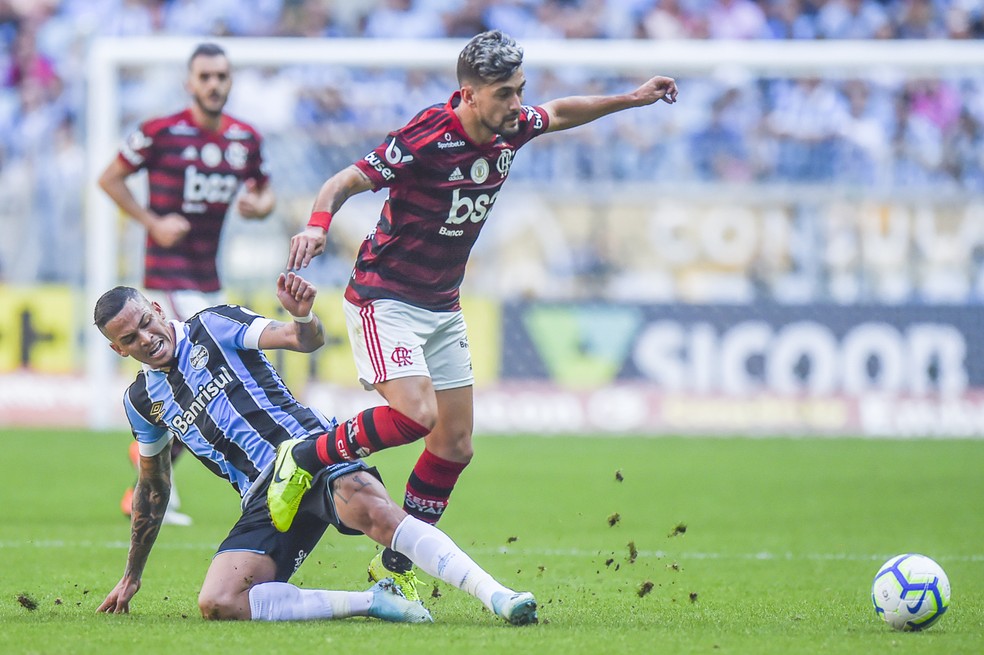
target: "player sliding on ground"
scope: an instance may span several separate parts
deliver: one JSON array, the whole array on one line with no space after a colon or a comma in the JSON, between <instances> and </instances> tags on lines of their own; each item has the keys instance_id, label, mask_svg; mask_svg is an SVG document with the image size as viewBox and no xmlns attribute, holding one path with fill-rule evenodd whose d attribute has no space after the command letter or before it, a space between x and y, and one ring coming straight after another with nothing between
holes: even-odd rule
<instances>
[{"instance_id":1,"label":"player sliding on ground","mask_svg":"<svg viewBox=\"0 0 984 655\"><path fill-rule=\"evenodd\" d=\"M626 109L677 101L677 86L672 78L656 76L623 95L561 97L539 106L524 105L523 50L512 38L496 30L476 35L461 51L457 64L458 89L447 102L424 109L405 126L390 133L379 147L323 183L306 229L292 238L287 269L301 269L324 251L331 218L349 197L370 190L389 189L377 226L362 244L345 296L344 310L359 376L364 385L379 392L389 404L364 411L317 440L283 444L279 456L286 480L269 486L269 504L274 522L280 530L289 526L305 486L322 467L423 438L426 445L407 481L403 506L410 515L434 525L443 515L454 487L473 454L473 376L465 322L459 303L459 289L470 253L506 179L517 150L539 135L573 128ZM393 577L410 598L418 597L411 562L388 548L369 563L370 580Z\"/></svg>"},{"instance_id":2,"label":"player sliding on ground","mask_svg":"<svg viewBox=\"0 0 984 655\"><path fill-rule=\"evenodd\" d=\"M205 619L302 620L368 616L395 622L425 622L433 620L421 603L406 599L392 579L385 578L364 592L303 589L287 583L331 524L342 534L363 534L407 557L427 573L469 593L504 620L519 625L537 622L536 603L532 593L516 593L495 581L436 527L409 516L391 500L375 471L357 459L322 468L312 480L288 531L274 529L265 501L278 445L286 441L311 438L334 428L335 422L295 400L261 350L274 348L310 353L324 344L324 329L312 310L317 288L292 272L277 278L277 298L294 321L286 323L264 318L238 306L222 305L204 311L185 322L167 320L161 307L130 287L117 287L103 294L94 308L94 322L119 356L136 358L144 367L123 396L125 411L140 449L140 470L133 500L130 547L124 575L97 610L125 614L141 585L142 574L162 524L170 492L171 440L178 437L208 469L229 481L242 498L242 513L208 567L197 603Z\"/></svg>"}]
</instances>

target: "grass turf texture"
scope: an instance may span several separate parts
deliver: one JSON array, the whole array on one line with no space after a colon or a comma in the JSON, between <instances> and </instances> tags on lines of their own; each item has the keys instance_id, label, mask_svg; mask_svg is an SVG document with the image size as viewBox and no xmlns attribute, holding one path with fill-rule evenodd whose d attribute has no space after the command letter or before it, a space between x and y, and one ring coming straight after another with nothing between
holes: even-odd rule
<instances>
[{"instance_id":1,"label":"grass turf texture","mask_svg":"<svg viewBox=\"0 0 984 655\"><path fill-rule=\"evenodd\" d=\"M188 456L175 467L184 508L196 521L190 528L164 526L129 616L96 615L94 610L123 573L129 527L116 506L123 487L131 481L124 434L5 430L2 436L5 466L0 485L4 519L0 525L0 653L212 653L402 652L579 654L584 653L980 653L984 639L984 528L979 508L984 489L984 441L915 441L478 437L476 458L464 475L442 527L480 563L507 585L534 592L540 603L540 625L521 628L506 626L461 592L422 574L423 596L437 623L407 627L363 619L300 623L206 623L197 616L196 596L212 553L238 513L235 493ZM871 579L885 558L906 551L922 552L941 562L953 586L952 606L940 623L925 633L894 633L876 617L869 600ZM364 537L343 537L331 530L293 580L306 588L365 589L365 567L376 548ZM420 448L413 445L372 456L396 496Z\"/></svg>"}]
</instances>

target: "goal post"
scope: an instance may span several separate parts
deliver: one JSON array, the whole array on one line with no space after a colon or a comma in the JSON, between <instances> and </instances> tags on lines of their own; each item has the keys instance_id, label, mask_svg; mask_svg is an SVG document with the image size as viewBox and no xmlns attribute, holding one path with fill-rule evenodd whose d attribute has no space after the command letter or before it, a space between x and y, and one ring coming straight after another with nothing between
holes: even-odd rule
<instances>
[{"instance_id":1,"label":"goal post","mask_svg":"<svg viewBox=\"0 0 984 655\"><path fill-rule=\"evenodd\" d=\"M900 78L933 77L979 77L984 75L984 44L971 41L678 41L532 40L523 42L526 69L646 76L659 73L679 78L770 77L874 78L887 75ZM115 153L123 135L121 74L124 70L166 65L182 72L189 55L202 38L133 37L94 39L87 56L86 128L88 180L86 211L86 307L90 308L101 293L119 283L120 240L118 211L96 185L97 176ZM354 71L385 70L414 70L441 71L453 80L455 62L465 40L459 39L417 41L352 39L238 38L213 40L225 48L236 71L249 68L322 67ZM84 335L86 371L91 389L110 389L116 376L112 353L90 328ZM119 398L110 394L94 393L90 425L98 429L113 424ZM680 112L691 112L685 86L681 91ZM766 188L753 191L730 189L731 194L757 196L770 190ZM396 124L376 125L379 138ZM706 196L706 186L689 193ZM530 98L535 103L549 98Z\"/></svg>"}]
</instances>

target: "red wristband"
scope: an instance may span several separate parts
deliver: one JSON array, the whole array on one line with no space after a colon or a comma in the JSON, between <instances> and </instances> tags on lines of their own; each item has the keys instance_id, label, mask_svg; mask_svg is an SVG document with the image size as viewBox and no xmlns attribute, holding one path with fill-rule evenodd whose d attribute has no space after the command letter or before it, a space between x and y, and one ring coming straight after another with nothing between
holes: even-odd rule
<instances>
[{"instance_id":1,"label":"red wristband","mask_svg":"<svg viewBox=\"0 0 984 655\"><path fill-rule=\"evenodd\" d=\"M327 211L313 211L306 226L313 226L323 228L327 233L332 219L332 213Z\"/></svg>"}]
</instances>

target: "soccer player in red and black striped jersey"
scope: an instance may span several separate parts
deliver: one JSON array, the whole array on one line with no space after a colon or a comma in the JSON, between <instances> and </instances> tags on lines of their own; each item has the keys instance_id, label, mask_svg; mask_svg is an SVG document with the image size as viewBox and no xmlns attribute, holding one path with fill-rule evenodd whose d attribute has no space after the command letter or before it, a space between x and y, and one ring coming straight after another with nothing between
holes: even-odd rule
<instances>
[{"instance_id":1,"label":"soccer player in red and black striped jersey","mask_svg":"<svg viewBox=\"0 0 984 655\"><path fill-rule=\"evenodd\" d=\"M511 38L497 30L474 36L458 56L457 75L460 87L446 103L426 108L360 161L331 177L319 191L308 226L291 240L288 269L301 269L324 250L330 219L350 196L369 190L389 189L377 226L362 244L345 296L345 312L360 379L382 395L389 405L367 410L316 441L287 444L278 451L278 470L313 472L332 463L366 455L379 449L424 438L427 445L409 477L403 505L409 514L434 524L440 519L457 479L472 457L473 381L466 329L459 303L459 290L468 256L497 198L518 149L542 134L570 129L624 109L677 101L675 80L657 75L629 93L606 96L576 96L556 99L539 106L524 105L523 49ZM388 548L369 565L371 578L394 577L411 598L414 579L406 558ZM271 486L268 499L274 522L280 529L289 524L293 508L289 499L299 488L292 482Z\"/></svg>"},{"instance_id":2,"label":"soccer player in red and black striped jersey","mask_svg":"<svg viewBox=\"0 0 984 655\"><path fill-rule=\"evenodd\" d=\"M205 308L225 302L217 270L217 257L221 230L230 206L235 200L238 212L245 218L265 218L274 209L275 199L261 154L261 137L253 127L223 112L233 83L230 63L222 47L207 42L197 46L188 60L188 74L185 86L191 98L190 106L177 114L147 120L128 136L117 156L102 173L98 184L122 210L147 229L144 281L146 294L166 307L171 315L183 321ZM148 172L149 202L146 207L136 200L125 180L140 169ZM170 523L187 524L191 521L172 504L167 519ZM132 489L128 489L121 504L124 513L129 514Z\"/></svg>"}]
</instances>

